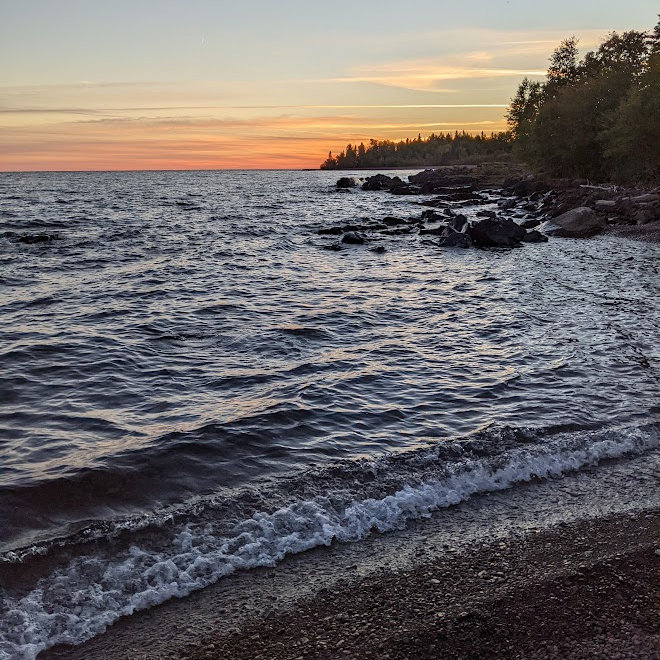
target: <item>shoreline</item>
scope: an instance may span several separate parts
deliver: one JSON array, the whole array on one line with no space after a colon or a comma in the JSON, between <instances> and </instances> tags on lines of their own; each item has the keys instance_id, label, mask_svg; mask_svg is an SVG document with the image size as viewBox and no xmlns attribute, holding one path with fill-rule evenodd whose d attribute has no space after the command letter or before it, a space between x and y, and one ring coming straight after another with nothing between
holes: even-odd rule
<instances>
[{"instance_id":1,"label":"shoreline","mask_svg":"<svg viewBox=\"0 0 660 660\"><path fill-rule=\"evenodd\" d=\"M630 517L624 516L557 528L510 543L498 543L453 559L423 564L410 571L361 579L334 592L323 593L285 613L269 616L232 634L212 637L185 650L179 657L191 660L270 658L276 659L319 658L547 658L552 660L586 658L653 658L660 649L660 621L654 608L660 600L660 589L652 577L660 562L651 540L660 523L659 511Z\"/></svg>"},{"instance_id":2,"label":"shoreline","mask_svg":"<svg viewBox=\"0 0 660 660\"><path fill-rule=\"evenodd\" d=\"M119 620L104 633L77 647L58 646L40 655L40 659L137 658L207 660L214 658L412 658L565 658L600 657L651 658L653 648L660 648L660 623L652 605L660 594L652 576L660 564L660 503L657 491L658 451L635 458L612 462L558 479L531 482L510 490L482 495L386 534L374 534L362 542L324 546L287 558L273 567L237 572L202 590ZM560 640L585 653L568 655ZM584 619L588 623L583 632L573 624ZM597 655L605 647L613 653Z\"/></svg>"}]
</instances>

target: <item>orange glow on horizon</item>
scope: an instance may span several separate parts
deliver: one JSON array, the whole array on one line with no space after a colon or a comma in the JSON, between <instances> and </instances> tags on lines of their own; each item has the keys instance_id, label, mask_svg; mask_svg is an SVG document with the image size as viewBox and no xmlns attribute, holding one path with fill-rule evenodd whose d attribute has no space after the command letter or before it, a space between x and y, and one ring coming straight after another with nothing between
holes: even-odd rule
<instances>
[{"instance_id":1,"label":"orange glow on horizon","mask_svg":"<svg viewBox=\"0 0 660 660\"><path fill-rule=\"evenodd\" d=\"M338 153L349 144L368 143L370 139L398 141L439 132L467 131L473 133L506 130L505 121L496 115L494 119L475 121L449 121L391 122L347 116L254 118L250 120L182 119L97 120L46 123L39 121L31 121L13 128L0 128L0 140L4 154L0 167L0 171L83 170L134 170L229 169L317 169L330 152Z\"/></svg>"}]
</instances>

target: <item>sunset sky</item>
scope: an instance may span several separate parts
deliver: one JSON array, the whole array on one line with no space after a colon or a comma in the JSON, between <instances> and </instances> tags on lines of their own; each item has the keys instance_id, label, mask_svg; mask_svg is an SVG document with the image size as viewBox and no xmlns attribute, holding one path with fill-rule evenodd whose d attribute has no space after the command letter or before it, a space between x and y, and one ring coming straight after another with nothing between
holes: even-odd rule
<instances>
[{"instance_id":1,"label":"sunset sky","mask_svg":"<svg viewBox=\"0 0 660 660\"><path fill-rule=\"evenodd\" d=\"M416 1L411 3L379 1L219 0L0 0L0 170L175 169L317 167L330 151L371 138L402 138L453 130L488 131L505 129L504 109L523 76L542 77L552 50L561 39L576 34L583 52L595 47L610 30L649 29L657 22L657 0L570 0L542 3L529 0Z\"/></svg>"}]
</instances>

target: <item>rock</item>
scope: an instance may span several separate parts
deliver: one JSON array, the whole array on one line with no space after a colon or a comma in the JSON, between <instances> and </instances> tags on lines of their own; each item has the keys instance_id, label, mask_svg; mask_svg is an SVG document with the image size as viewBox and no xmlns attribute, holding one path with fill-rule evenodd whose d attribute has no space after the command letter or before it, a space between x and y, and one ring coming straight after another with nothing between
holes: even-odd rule
<instances>
[{"instance_id":1,"label":"rock","mask_svg":"<svg viewBox=\"0 0 660 660\"><path fill-rule=\"evenodd\" d=\"M525 243L535 243L546 242L548 241L548 237L538 231L533 230L527 232L525 236L521 240Z\"/></svg>"},{"instance_id":2,"label":"rock","mask_svg":"<svg viewBox=\"0 0 660 660\"><path fill-rule=\"evenodd\" d=\"M383 246L377 246L370 249L370 251L371 251L378 254L382 254L386 252L386 248Z\"/></svg>"},{"instance_id":3,"label":"rock","mask_svg":"<svg viewBox=\"0 0 660 660\"><path fill-rule=\"evenodd\" d=\"M447 228L445 225L442 225L437 227L428 229L426 228L420 230L419 235L433 235L442 236Z\"/></svg>"},{"instance_id":4,"label":"rock","mask_svg":"<svg viewBox=\"0 0 660 660\"><path fill-rule=\"evenodd\" d=\"M404 219L388 216L382 219L381 223L387 225L388 227L392 227L406 224L406 220Z\"/></svg>"},{"instance_id":5,"label":"rock","mask_svg":"<svg viewBox=\"0 0 660 660\"><path fill-rule=\"evenodd\" d=\"M27 234L20 236L17 240L21 243L30 244L43 243L50 242L59 238L55 235L42 233L40 234Z\"/></svg>"},{"instance_id":6,"label":"rock","mask_svg":"<svg viewBox=\"0 0 660 660\"><path fill-rule=\"evenodd\" d=\"M473 242L469 234L455 230L451 227L447 227L439 242L440 247L455 248L469 248L473 246Z\"/></svg>"},{"instance_id":7,"label":"rock","mask_svg":"<svg viewBox=\"0 0 660 660\"><path fill-rule=\"evenodd\" d=\"M363 236L353 231L349 231L343 235L341 242L345 244L361 245L364 244L365 240Z\"/></svg>"},{"instance_id":8,"label":"rock","mask_svg":"<svg viewBox=\"0 0 660 660\"><path fill-rule=\"evenodd\" d=\"M449 227L453 228L456 232L462 232L467 224L467 217L461 214L457 214L452 216L449 222Z\"/></svg>"},{"instance_id":9,"label":"rock","mask_svg":"<svg viewBox=\"0 0 660 660\"><path fill-rule=\"evenodd\" d=\"M495 218L497 215L495 211L489 210L481 210L476 213L476 217L486 217Z\"/></svg>"},{"instance_id":10,"label":"rock","mask_svg":"<svg viewBox=\"0 0 660 660\"><path fill-rule=\"evenodd\" d=\"M368 191L389 190L398 186L404 185L403 181L399 176L391 177L382 174L378 174L367 178L362 186L362 190Z\"/></svg>"},{"instance_id":11,"label":"rock","mask_svg":"<svg viewBox=\"0 0 660 660\"><path fill-rule=\"evenodd\" d=\"M334 244L325 245L324 244L323 249L330 251L339 251L342 249L341 244L337 243L332 243Z\"/></svg>"},{"instance_id":12,"label":"rock","mask_svg":"<svg viewBox=\"0 0 660 660\"><path fill-rule=\"evenodd\" d=\"M526 231L521 227L511 220L487 218L474 222L468 230L475 245L479 247L517 247L526 235Z\"/></svg>"},{"instance_id":13,"label":"rock","mask_svg":"<svg viewBox=\"0 0 660 660\"><path fill-rule=\"evenodd\" d=\"M537 227L540 223L539 219L535 218L531 219L529 219L524 221L520 223L520 226L525 229L531 229Z\"/></svg>"},{"instance_id":14,"label":"rock","mask_svg":"<svg viewBox=\"0 0 660 660\"><path fill-rule=\"evenodd\" d=\"M406 184L399 185L393 186L389 188L390 192L395 195L417 195L421 193L421 188L417 186Z\"/></svg>"},{"instance_id":15,"label":"rock","mask_svg":"<svg viewBox=\"0 0 660 660\"><path fill-rule=\"evenodd\" d=\"M509 191L518 197L528 197L532 195L548 192L549 186L545 183L528 177L522 180L508 179L504 181L504 187Z\"/></svg>"},{"instance_id":16,"label":"rock","mask_svg":"<svg viewBox=\"0 0 660 660\"><path fill-rule=\"evenodd\" d=\"M638 225L646 224L655 220L660 219L660 214L655 210L651 208L644 208L636 210L633 214L633 218L634 222Z\"/></svg>"},{"instance_id":17,"label":"rock","mask_svg":"<svg viewBox=\"0 0 660 660\"><path fill-rule=\"evenodd\" d=\"M445 219L446 217L434 211L429 209L422 212L421 219L430 222L440 221Z\"/></svg>"},{"instance_id":18,"label":"rock","mask_svg":"<svg viewBox=\"0 0 660 660\"><path fill-rule=\"evenodd\" d=\"M509 210L516 206L516 200L514 199L507 199L500 201L499 205L502 210Z\"/></svg>"},{"instance_id":19,"label":"rock","mask_svg":"<svg viewBox=\"0 0 660 660\"><path fill-rule=\"evenodd\" d=\"M589 237L599 232L606 224L606 220L598 215L589 207L578 207L564 213L552 219L545 222L538 227L539 231L547 235L552 236L575 238Z\"/></svg>"},{"instance_id":20,"label":"rock","mask_svg":"<svg viewBox=\"0 0 660 660\"><path fill-rule=\"evenodd\" d=\"M323 235L339 235L343 233L343 231L341 227L332 227L330 228L323 228L318 230L316 234Z\"/></svg>"},{"instance_id":21,"label":"rock","mask_svg":"<svg viewBox=\"0 0 660 660\"><path fill-rule=\"evenodd\" d=\"M345 189L348 188L352 188L357 186L355 179L351 177L341 177L336 183L336 187Z\"/></svg>"}]
</instances>

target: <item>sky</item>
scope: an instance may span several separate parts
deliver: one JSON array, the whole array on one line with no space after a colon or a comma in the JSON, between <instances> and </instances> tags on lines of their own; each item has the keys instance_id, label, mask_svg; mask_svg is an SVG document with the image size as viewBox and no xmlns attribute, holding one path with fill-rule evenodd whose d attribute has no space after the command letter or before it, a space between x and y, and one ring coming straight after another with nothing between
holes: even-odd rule
<instances>
[{"instance_id":1,"label":"sky","mask_svg":"<svg viewBox=\"0 0 660 660\"><path fill-rule=\"evenodd\" d=\"M593 50L610 31L649 30L657 23L657 0L555 0L546 3L533 0L416 0L411 3L386 0L177 0L0 0L0 171L270 168L316 168L330 151L371 139L403 139L438 131L505 131L504 112L522 77L542 78L553 50L562 39L576 35L582 52Z\"/></svg>"}]
</instances>

